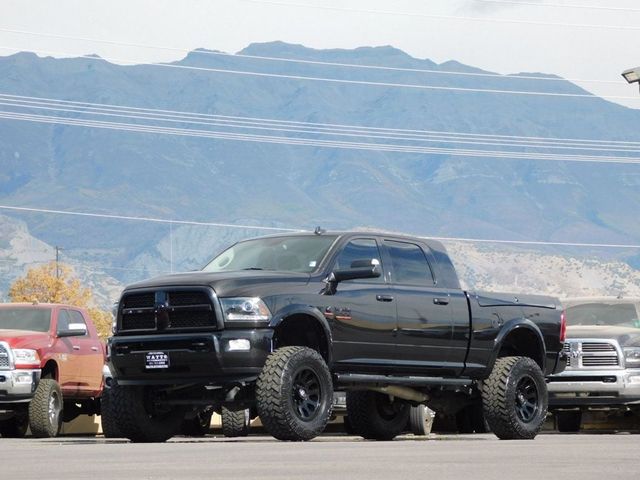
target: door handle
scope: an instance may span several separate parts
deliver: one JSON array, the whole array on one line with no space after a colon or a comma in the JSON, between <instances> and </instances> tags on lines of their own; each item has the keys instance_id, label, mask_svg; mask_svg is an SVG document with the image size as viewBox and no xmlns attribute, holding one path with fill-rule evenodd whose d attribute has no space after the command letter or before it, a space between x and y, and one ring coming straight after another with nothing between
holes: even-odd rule
<instances>
[{"instance_id":1,"label":"door handle","mask_svg":"<svg viewBox=\"0 0 640 480\"><path fill-rule=\"evenodd\" d=\"M74 345L72 346L73 350L80 350L80 346Z\"/></svg>"},{"instance_id":2,"label":"door handle","mask_svg":"<svg viewBox=\"0 0 640 480\"><path fill-rule=\"evenodd\" d=\"M98 351L98 347L92 346L91 349L93 351Z\"/></svg>"},{"instance_id":3,"label":"door handle","mask_svg":"<svg viewBox=\"0 0 640 480\"><path fill-rule=\"evenodd\" d=\"M394 297L390 295L376 295L376 299L377 301L386 302L392 302L394 299Z\"/></svg>"},{"instance_id":4,"label":"door handle","mask_svg":"<svg viewBox=\"0 0 640 480\"><path fill-rule=\"evenodd\" d=\"M449 304L449 300L445 298L435 298L434 297L433 302L435 305L447 305Z\"/></svg>"}]
</instances>

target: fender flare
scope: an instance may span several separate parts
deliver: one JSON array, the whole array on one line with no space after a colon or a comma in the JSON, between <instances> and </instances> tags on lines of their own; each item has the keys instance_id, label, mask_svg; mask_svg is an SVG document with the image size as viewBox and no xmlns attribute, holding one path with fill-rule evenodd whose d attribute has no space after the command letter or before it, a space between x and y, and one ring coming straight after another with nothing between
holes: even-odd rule
<instances>
[{"instance_id":1,"label":"fender flare","mask_svg":"<svg viewBox=\"0 0 640 480\"><path fill-rule=\"evenodd\" d=\"M540 366L543 373L545 372L546 362L546 347L542 333L536 324L530 320L525 318L517 318L508 321L505 323L494 341L494 346L492 351L489 365L490 367L488 374L492 370L501 348L502 348L504 341L512 332L523 329L531 333L536 337L538 344L538 349L542 363Z\"/></svg>"},{"instance_id":2,"label":"fender flare","mask_svg":"<svg viewBox=\"0 0 640 480\"><path fill-rule=\"evenodd\" d=\"M272 318L269 324L269 327L275 329L285 320L290 317L296 315L304 315L313 318L321 327L327 339L327 363L329 366L332 362L332 350L333 340L330 326L327 319L317 307L303 304L290 304L277 312Z\"/></svg>"}]
</instances>

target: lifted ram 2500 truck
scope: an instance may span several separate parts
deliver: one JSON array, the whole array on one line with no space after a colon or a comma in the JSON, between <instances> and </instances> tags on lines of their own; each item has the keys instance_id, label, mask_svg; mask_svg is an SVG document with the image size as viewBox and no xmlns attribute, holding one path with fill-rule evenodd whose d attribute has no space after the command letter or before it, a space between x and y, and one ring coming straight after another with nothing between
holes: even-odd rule
<instances>
[{"instance_id":1,"label":"lifted ram 2500 truck","mask_svg":"<svg viewBox=\"0 0 640 480\"><path fill-rule=\"evenodd\" d=\"M240 241L217 256L200 272L168 275L127 287L121 295L109 350L110 365L116 381L111 394L121 434L136 442L165 441L177 432L182 421L207 409L256 410L269 434L281 440L310 440L322 432L331 416L333 389L347 390L347 411L354 432L368 439L390 440L405 429L411 405L426 404L435 411L452 412L481 400L486 421L500 439L528 439L536 437L547 412L546 375L561 371L566 363L562 353L564 325L558 300L547 297L463 292L450 259L440 242L411 237L368 232L328 233L317 230L313 233L286 234Z\"/></svg>"}]
</instances>

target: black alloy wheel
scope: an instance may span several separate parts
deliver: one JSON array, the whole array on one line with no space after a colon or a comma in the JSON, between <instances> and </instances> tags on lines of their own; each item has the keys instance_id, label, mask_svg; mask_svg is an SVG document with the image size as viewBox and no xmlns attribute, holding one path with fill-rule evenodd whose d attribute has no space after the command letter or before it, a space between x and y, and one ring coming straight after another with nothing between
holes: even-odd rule
<instances>
[{"instance_id":1,"label":"black alloy wheel","mask_svg":"<svg viewBox=\"0 0 640 480\"><path fill-rule=\"evenodd\" d=\"M309 368L303 367L297 371L294 375L292 390L292 401L295 408L295 413L300 420L307 422L313 420L318 414L322 396L322 390L319 378L315 371Z\"/></svg>"},{"instance_id":2,"label":"black alloy wheel","mask_svg":"<svg viewBox=\"0 0 640 480\"><path fill-rule=\"evenodd\" d=\"M539 394L536 383L531 376L527 375L521 378L516 388L516 411L519 419L524 423L529 423L536 418L540 408L539 399Z\"/></svg>"}]
</instances>

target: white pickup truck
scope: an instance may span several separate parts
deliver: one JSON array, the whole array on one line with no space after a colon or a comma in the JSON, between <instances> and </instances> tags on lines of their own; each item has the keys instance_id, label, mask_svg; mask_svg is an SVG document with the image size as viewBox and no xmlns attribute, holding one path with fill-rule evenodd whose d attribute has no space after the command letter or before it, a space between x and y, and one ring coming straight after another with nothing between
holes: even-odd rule
<instances>
[{"instance_id":1,"label":"white pickup truck","mask_svg":"<svg viewBox=\"0 0 640 480\"><path fill-rule=\"evenodd\" d=\"M564 372L550 377L548 385L549 399L549 410L555 413L558 431L567 432L579 432L583 413L588 410L608 410L612 412L630 412L640 421L640 298L577 298L564 300L567 329L564 350L567 356L567 364Z\"/></svg>"}]
</instances>

